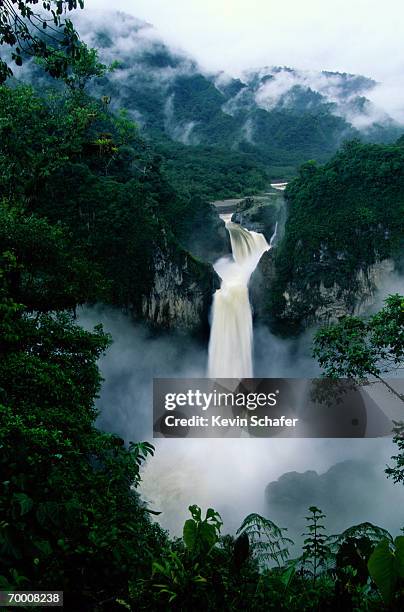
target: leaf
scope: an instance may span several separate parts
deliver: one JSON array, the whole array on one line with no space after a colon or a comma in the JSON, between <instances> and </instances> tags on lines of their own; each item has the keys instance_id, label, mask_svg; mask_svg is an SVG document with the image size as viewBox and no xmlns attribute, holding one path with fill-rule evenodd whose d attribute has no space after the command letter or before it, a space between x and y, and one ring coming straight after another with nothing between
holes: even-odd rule
<instances>
[{"instance_id":1,"label":"leaf","mask_svg":"<svg viewBox=\"0 0 404 612\"><path fill-rule=\"evenodd\" d=\"M378 543L383 539L389 539L392 543L392 537L388 531L369 522L365 522L348 528L340 534L333 535L329 536L328 541L329 545L333 547L336 550L344 543L348 540L357 539L364 537L368 538L373 543Z\"/></svg>"},{"instance_id":2,"label":"leaf","mask_svg":"<svg viewBox=\"0 0 404 612\"><path fill-rule=\"evenodd\" d=\"M212 519L217 520L221 518L219 513L214 510L215 509L209 508L208 507L206 514L206 520Z\"/></svg>"},{"instance_id":3,"label":"leaf","mask_svg":"<svg viewBox=\"0 0 404 612\"><path fill-rule=\"evenodd\" d=\"M127 602L122 599L119 599L119 598L115 600L117 604L118 604L124 607L130 611L131 611L132 608L131 607Z\"/></svg>"},{"instance_id":4,"label":"leaf","mask_svg":"<svg viewBox=\"0 0 404 612\"><path fill-rule=\"evenodd\" d=\"M36 515L38 521L41 526L44 527L51 522L57 526L59 523L59 508L56 502L49 501L49 502L40 503L37 508Z\"/></svg>"},{"instance_id":5,"label":"leaf","mask_svg":"<svg viewBox=\"0 0 404 612\"><path fill-rule=\"evenodd\" d=\"M281 573L280 578L286 589L288 588L291 582L296 570L296 563L292 563L286 570Z\"/></svg>"},{"instance_id":6,"label":"leaf","mask_svg":"<svg viewBox=\"0 0 404 612\"><path fill-rule=\"evenodd\" d=\"M0 589L3 590L11 590L12 588L12 586L5 576L1 575L0 576Z\"/></svg>"},{"instance_id":7,"label":"leaf","mask_svg":"<svg viewBox=\"0 0 404 612\"><path fill-rule=\"evenodd\" d=\"M201 511L200 507L195 504L190 506L189 505L189 510L192 516L195 521L201 521Z\"/></svg>"},{"instance_id":8,"label":"leaf","mask_svg":"<svg viewBox=\"0 0 404 612\"><path fill-rule=\"evenodd\" d=\"M34 542L34 544L38 550L39 549L45 556L49 556L52 552L52 548L50 542L46 540L38 540Z\"/></svg>"},{"instance_id":9,"label":"leaf","mask_svg":"<svg viewBox=\"0 0 404 612\"><path fill-rule=\"evenodd\" d=\"M403 579L404 577L404 536L397 536L394 541L396 549L396 566L397 572L399 577Z\"/></svg>"},{"instance_id":10,"label":"leaf","mask_svg":"<svg viewBox=\"0 0 404 612\"><path fill-rule=\"evenodd\" d=\"M384 601L387 605L391 602L397 580L397 573L395 559L388 540L382 540L375 548L368 562L368 569L371 576L378 588Z\"/></svg>"},{"instance_id":11,"label":"leaf","mask_svg":"<svg viewBox=\"0 0 404 612\"><path fill-rule=\"evenodd\" d=\"M197 540L198 530L196 522L192 518L185 521L183 529L183 539L185 544L188 549L192 550L195 548Z\"/></svg>"},{"instance_id":12,"label":"leaf","mask_svg":"<svg viewBox=\"0 0 404 612\"><path fill-rule=\"evenodd\" d=\"M14 493L13 498L19 503L20 507L20 512L21 516L22 516L29 512L31 509L33 505L33 501L29 496L24 493Z\"/></svg>"},{"instance_id":13,"label":"leaf","mask_svg":"<svg viewBox=\"0 0 404 612\"><path fill-rule=\"evenodd\" d=\"M203 543L207 545L207 549L213 547L216 543L218 538L217 537L216 530L215 526L206 522L202 522L199 528L200 532L200 536Z\"/></svg>"}]
</instances>

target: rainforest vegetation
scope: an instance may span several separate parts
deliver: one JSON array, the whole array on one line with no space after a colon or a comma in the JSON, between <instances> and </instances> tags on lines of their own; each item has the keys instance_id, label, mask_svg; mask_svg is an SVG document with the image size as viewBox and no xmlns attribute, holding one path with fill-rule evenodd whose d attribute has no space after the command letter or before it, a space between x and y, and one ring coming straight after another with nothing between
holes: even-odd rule
<instances>
[{"instance_id":1,"label":"rainforest vegetation","mask_svg":"<svg viewBox=\"0 0 404 612\"><path fill-rule=\"evenodd\" d=\"M275 263L276 278L269 302L270 318L286 323L291 327L314 319L314 314L324 303L323 288L337 287L340 294L344 294L347 310L353 309L357 296L361 289L359 275L375 263L389 259L393 261L398 271L402 269L404 225L404 155L403 140L401 137L394 145L364 144L358 141L347 142L335 156L323 166L311 161L301 166L297 177L287 186L286 197L288 212L284 238L277 251ZM285 291L294 296L288 304L285 298Z\"/></svg>"},{"instance_id":2,"label":"rainforest vegetation","mask_svg":"<svg viewBox=\"0 0 404 612\"><path fill-rule=\"evenodd\" d=\"M86 79L103 70L95 53L81 45L71 25L62 19L64 6L74 9L77 2L58 2L51 24L64 35L48 46L41 37L31 39L21 23L2 19L0 42L15 47L18 34L29 48L13 52L18 65L29 51L51 75L59 78L64 85L39 91L10 79L10 64L2 60L3 83L0 87L0 482L0 589L34 590L64 590L66 611L156 610L402 610L404 598L404 535L394 538L382 528L365 522L337 535L328 534L323 512L313 505L301 522L305 537L302 553L293 559L286 529L257 514L248 515L235 536L222 535L222 520L216 511L192 506L181 538L172 539L151 516L159 509L147 507L139 494L140 466L155 453L149 442L125 444L119 436L97 430L95 402L102 383L97 362L112 340L99 326L88 332L78 325L73 313L78 305L98 301L127 307L149 286L151 248L163 236L178 252L188 248L187 238L203 218L207 234L218 229L207 198L213 194L228 195L214 183L221 153L202 149L188 157L182 147L170 152L170 142L155 149L124 112L112 111L107 100L93 98L85 92ZM344 254L343 265L351 266L345 247L350 239L366 261L398 252L404 148L349 144L324 168L306 164L288 191L290 214L286 245L296 244L298 232L308 251L291 249L290 263L281 251L278 264L281 275L298 270L298 254L317 252L323 240L325 218L336 238L331 248ZM362 335L376 334L377 343L368 350L383 350L402 315L402 303L393 298L371 328L355 323ZM235 192L244 190L242 174L250 173L249 184L262 185L264 170L237 156L230 158ZM398 454L388 470L399 486L403 476L402 439L397 433ZM16 10L33 21L33 1L4 3L6 17ZM339 214L333 206L342 180L348 197ZM365 249L352 233L354 226L371 232ZM319 349L327 363L329 336L319 336ZM175 154L190 174L175 177ZM402 341L393 346L393 358L402 359ZM385 202L392 197L397 204L386 216ZM189 187L195 168L200 173L190 191ZM360 207L354 205L355 194L363 196ZM375 237L384 236L381 248Z\"/></svg>"}]
</instances>

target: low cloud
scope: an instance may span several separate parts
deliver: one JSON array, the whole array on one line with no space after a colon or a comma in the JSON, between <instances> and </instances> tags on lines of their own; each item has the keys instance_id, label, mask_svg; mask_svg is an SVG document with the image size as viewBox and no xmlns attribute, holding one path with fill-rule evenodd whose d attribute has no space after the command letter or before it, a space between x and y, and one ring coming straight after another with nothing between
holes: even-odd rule
<instances>
[{"instance_id":1,"label":"low cloud","mask_svg":"<svg viewBox=\"0 0 404 612\"><path fill-rule=\"evenodd\" d=\"M370 78L344 73L271 67L242 72L240 78L246 86L224 104L223 111L231 115L257 107L270 111L277 107L297 109L314 110L319 103L328 104L330 112L342 117L359 130L366 131L375 124L404 123L404 98L395 75L379 83ZM213 81L219 91L223 91L231 82L232 77L222 71L215 74L200 67L193 57L177 46L167 43L152 25L125 13L92 10L76 13L74 18L83 39L90 45L99 48L102 60L109 64L117 60L121 66L108 77L115 86L119 99L114 104L126 102L135 80L147 87L158 88L169 103L170 87L179 76L190 76L198 73ZM174 115L169 122L169 134L175 139L187 144L197 144L193 131L197 120L176 125ZM252 142L253 127L251 123L244 128L246 141ZM136 100L131 100L130 107L136 107Z\"/></svg>"},{"instance_id":2,"label":"low cloud","mask_svg":"<svg viewBox=\"0 0 404 612\"><path fill-rule=\"evenodd\" d=\"M304 518L308 513L308 507L315 504L327 515L323 522L329 535L339 533L351 526L367 521L385 528L393 534L398 534L402 526L402 509L404 502L404 489L386 478L384 471L384 456L380 454L371 461L362 459L354 459L338 462L322 473L313 470L288 472L268 484L265 491L266 503L266 514L279 525L287 526L293 537L299 539L306 526Z\"/></svg>"},{"instance_id":3,"label":"low cloud","mask_svg":"<svg viewBox=\"0 0 404 612\"><path fill-rule=\"evenodd\" d=\"M364 475L363 486L371 488L376 498L380 490L382 498L398 505L397 489L386 488L383 467L394 449L390 439L329 440L315 439L166 439L152 439L152 377L205 377L207 361L207 348L178 335L156 336L141 325L137 325L118 311L99 307L82 309L79 320L88 329L100 321L112 335L115 342L99 363L105 379L98 404L100 411L98 426L102 429L115 432L127 440L151 440L156 446L156 455L148 460L142 472L143 480L140 491L153 509L161 511L159 522L174 534L180 534L191 504L196 503L205 508L211 506L221 513L224 520L224 532L234 533L248 513L257 512L272 517L265 492L268 482L277 481L285 472L313 470L321 474L337 463L348 460L362 460L370 467ZM275 376L294 377L314 375L318 370L310 355L310 333L297 341L285 341L275 338L262 328L256 335L256 355L262 360L256 372L256 376ZM380 503L374 516L382 526L390 526L391 521L388 508L383 516ZM352 517L348 499L346 509L342 508L343 522L349 523ZM278 517L280 524L288 525L287 515ZM373 473L380 473L380 477L374 478ZM363 519L370 516L368 511Z\"/></svg>"},{"instance_id":4,"label":"low cloud","mask_svg":"<svg viewBox=\"0 0 404 612\"><path fill-rule=\"evenodd\" d=\"M365 130L376 123L385 123L393 120L404 121L404 108L395 107L388 98L385 85L377 83L371 79L355 75L326 72L279 69L273 68L272 70L264 69L259 72L260 82L255 94L255 100L258 106L268 111L280 106L284 108L293 108L297 101L306 93L306 111L314 110L319 103L330 105L329 108L333 114L340 116L359 130ZM394 114L390 114L390 110L394 110Z\"/></svg>"}]
</instances>

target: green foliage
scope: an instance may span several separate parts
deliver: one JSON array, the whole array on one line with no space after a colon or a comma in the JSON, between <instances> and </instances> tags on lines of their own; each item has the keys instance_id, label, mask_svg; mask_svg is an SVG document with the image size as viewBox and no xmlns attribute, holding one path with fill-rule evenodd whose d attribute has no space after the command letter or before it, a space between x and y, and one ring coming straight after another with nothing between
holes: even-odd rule
<instances>
[{"instance_id":1,"label":"green foliage","mask_svg":"<svg viewBox=\"0 0 404 612\"><path fill-rule=\"evenodd\" d=\"M383 376L392 372L402 367L404 359L404 297L397 294L386 298L384 307L377 313L371 316L367 321L356 317L344 317L339 323L320 329L314 337L313 356L317 358L320 365L324 370L325 375L333 379L340 378L349 378L358 384L365 384L375 378L387 387L390 392L400 401L404 401L404 397ZM404 482L404 453L403 422L395 422L393 440L399 449L399 454L393 456L394 466L386 468L386 473L396 482Z\"/></svg>"},{"instance_id":2,"label":"green foliage","mask_svg":"<svg viewBox=\"0 0 404 612\"><path fill-rule=\"evenodd\" d=\"M326 165L320 166L310 161L300 168L298 177L287 186L286 193L288 215L284 237L277 250L275 262L276 276L269 303L269 312L272 318L291 326L309 322L316 316L316 311L327 306L327 290L332 288L348 312L352 311L359 296L360 285L360 272L365 273L372 264L391 257L399 267L402 250L404 207L404 148L397 145L368 145L355 141L346 144Z\"/></svg>"},{"instance_id":3,"label":"green foliage","mask_svg":"<svg viewBox=\"0 0 404 612\"><path fill-rule=\"evenodd\" d=\"M151 511L140 498L141 466L155 451L149 442L126 444L120 437L97 430L95 402L102 380L96 363L112 341L99 325L89 332L78 326L72 314L79 303L101 300L136 308L153 283L153 252L157 249L174 264L185 260L188 277L203 284L205 267L182 249L189 240L196 253L212 251L212 243L195 241L202 225L206 234L219 232L208 199L266 188L267 172L261 162L257 165L253 146L240 145L240 152L225 153L234 124L243 127L245 117L231 117L222 112L223 96L203 77L179 79L175 93L187 120L197 108L209 125L199 127L198 138L208 145L208 130L213 130L214 145L190 148L166 142L157 128L161 117L156 115L152 141L144 141L126 113L111 113L108 91L99 102L82 91L92 77L108 77L95 51L80 42L70 22L60 20L64 8L75 9L77 2L42 4L43 13L35 15L30 8L36 1L3 3L0 42L15 47L17 34L25 43L13 52L18 65L25 53L34 55L50 74L61 77L69 90L36 92L28 86L0 87L0 331L2 346L0 365L0 587L8 589L64 589L66 609L100 612L118 610L336 610L342 599L347 610L379 610L380 600L375 583L386 601L399 608L402 597L402 537L393 542L388 533L374 526L359 525L330 540L324 537L321 512L313 506L301 558L290 561L286 531L261 515L251 514L243 521L236 538L221 535L221 515L210 507L203 518L200 507L190 506L191 517L185 522L182 539L172 540L150 518ZM271 116L271 130L285 153L279 162L290 169L302 151L323 150L330 131L338 131L339 118L292 117L281 112ZM400 304L392 299L385 313L375 318L371 332L361 340L379 346L381 361L402 359ZM394 170L400 184L401 158L395 148L390 159L386 149L379 152L385 163L377 189ZM371 226L379 219L384 202L376 200L376 214L365 201L353 213ZM319 170L312 163L301 169L300 186L310 193L312 180L320 190ZM259 111L261 148L266 164L277 150L269 147L267 118ZM389 254L398 245L399 209L387 236ZM162 51L146 58L151 66L168 66L171 62ZM152 117L153 97L146 86L141 101ZM32 33L38 24L55 35L56 41ZM0 63L0 81L11 73L4 61ZM350 145L343 155L359 155L359 145ZM402 458L393 477L402 479ZM314 142L306 143L314 121ZM291 151L296 141L300 145L297 157Z\"/></svg>"},{"instance_id":4,"label":"green foliage","mask_svg":"<svg viewBox=\"0 0 404 612\"><path fill-rule=\"evenodd\" d=\"M160 596L167 595L169 604L183 600L188 596L191 588L195 597L200 587L206 585L206 579L198 573L199 569L198 562L192 566L191 571L185 567L179 555L175 552L170 552L168 558L163 559L161 563L153 562L153 572L152 577L163 582L155 583L152 586L157 589Z\"/></svg>"},{"instance_id":5,"label":"green foliage","mask_svg":"<svg viewBox=\"0 0 404 612\"><path fill-rule=\"evenodd\" d=\"M254 194L263 191L268 187L269 179L269 174L266 167L259 158L249 154L230 150L217 146L188 146L156 135L154 141L163 156L163 167L171 183L179 190L187 193L188 197L195 195L211 201Z\"/></svg>"},{"instance_id":6,"label":"green foliage","mask_svg":"<svg viewBox=\"0 0 404 612\"><path fill-rule=\"evenodd\" d=\"M386 538L377 544L368 562L369 573L376 584L385 602L388 606L395 598L398 604L400 595L397 591L398 584L401 592L401 598L404 594L404 536L398 536L393 543Z\"/></svg>"},{"instance_id":7,"label":"green foliage","mask_svg":"<svg viewBox=\"0 0 404 612\"><path fill-rule=\"evenodd\" d=\"M80 143L87 128L93 117L94 108L78 108L67 100L59 100L56 96L51 94L47 101L35 94L32 88L24 86L12 89L3 85L0 89L0 155L2 170L0 178L0 193L4 197L17 199L23 197L29 201L33 199L40 185L51 177L54 171L58 168L80 149Z\"/></svg>"},{"instance_id":8,"label":"green foliage","mask_svg":"<svg viewBox=\"0 0 404 612\"><path fill-rule=\"evenodd\" d=\"M387 467L385 471L396 483L400 482L404 483L404 422L394 422L394 426L393 431L394 432L393 441L397 446L399 453L391 457L394 462L393 467Z\"/></svg>"},{"instance_id":9,"label":"green foliage","mask_svg":"<svg viewBox=\"0 0 404 612\"><path fill-rule=\"evenodd\" d=\"M60 74L60 77L72 92L83 91L88 83L94 78L100 78L104 76L107 71L107 66L100 62L97 49L89 48L83 41L79 48L79 53L71 58L69 58L65 51L54 51L47 59L40 58L36 60L52 74L58 74L58 67L62 65L66 66L65 70Z\"/></svg>"},{"instance_id":10,"label":"green foliage","mask_svg":"<svg viewBox=\"0 0 404 612\"><path fill-rule=\"evenodd\" d=\"M185 522L183 530L183 538L185 545L192 555L198 556L207 554L218 541L222 522L219 514L209 507L203 520L201 510L196 504L189 507L192 517Z\"/></svg>"},{"instance_id":11,"label":"green foliage","mask_svg":"<svg viewBox=\"0 0 404 612\"><path fill-rule=\"evenodd\" d=\"M236 534L241 534L245 533L248 537L253 553L260 564L265 566L274 561L279 568L286 561L289 556L288 545L294 544L290 538L285 537L284 532L288 530L279 527L270 520L256 513L252 513L246 517Z\"/></svg>"},{"instance_id":12,"label":"green foliage","mask_svg":"<svg viewBox=\"0 0 404 612\"><path fill-rule=\"evenodd\" d=\"M193 518L185 521L182 540L174 540L169 548L163 550L160 558L153 563L151 579L143 582L139 598L132 604L134 609L173 610L194 610L241 609L249 602L255 602L255 592L259 576L256 562L247 555L241 564L237 564L235 554L237 541L230 536L219 538L221 523L219 514L212 509L208 509L203 519L200 507L194 505L189 507Z\"/></svg>"},{"instance_id":13,"label":"green foliage","mask_svg":"<svg viewBox=\"0 0 404 612\"><path fill-rule=\"evenodd\" d=\"M325 527L321 522L326 516L315 506L311 506L309 510L311 514L305 517L308 523L304 541L303 550L302 563L304 570L312 579L314 587L320 574L326 570L331 551L327 541L327 536L324 535Z\"/></svg>"},{"instance_id":14,"label":"green foliage","mask_svg":"<svg viewBox=\"0 0 404 612\"><path fill-rule=\"evenodd\" d=\"M321 523L324 516L319 509L313 506L310 510L308 533L303 548L303 556L294 560L284 560L272 567L268 567L268 563L263 563L260 569L255 555L245 555L242 564L236 563L237 540L228 535L221 539L208 551L201 549L196 553L193 536L191 549L184 540L175 540L154 563L151 578L143 582L138 595L142 599L131 600L132 609L175 610L253 610L257 609L302 611L343 609L361 611L380 610L379 577L373 582L369 573L372 557L380 542L389 542L394 555L398 554L389 533L369 523L354 526L338 536L325 537ZM272 534L278 531L269 520L257 515L249 515L244 521L239 537L247 536L246 530L252 527L249 537L253 543L258 525ZM397 607L402 599L399 578L391 586L392 599ZM197 524L203 522L201 511L197 506L191 506L191 511ZM399 537L396 541L401 547L401 541ZM184 526L184 536L187 530Z\"/></svg>"},{"instance_id":15,"label":"green foliage","mask_svg":"<svg viewBox=\"0 0 404 612\"><path fill-rule=\"evenodd\" d=\"M13 257L13 267L3 267L3 282L6 283L14 298L19 303L23 303L29 311L43 312L51 310L75 309L76 305L94 300L95 296L102 294L102 277L96 267L88 265L85 251L73 243L71 237L59 226L52 226L44 219L39 218L35 215L26 216L22 212L0 203L0 252L9 259Z\"/></svg>"},{"instance_id":16,"label":"green foliage","mask_svg":"<svg viewBox=\"0 0 404 612\"><path fill-rule=\"evenodd\" d=\"M88 287L95 287L95 297L131 309L135 316L141 313L142 296L149 293L153 279L153 256L159 248L167 258L185 256L183 247L193 246L198 255L214 254L221 246L218 221L206 200L189 198L175 191L161 169L162 160L139 136L137 128L124 113L112 114L107 105L87 97L53 92L43 95L36 94L31 87L20 86L13 89L3 86L0 90L0 158L3 167L0 176L0 195L16 207L46 218L53 224L62 224L69 239L69 247L87 261L87 268L96 274ZM213 232L196 232L201 220ZM202 236L200 243L195 234Z\"/></svg>"},{"instance_id":17,"label":"green foliage","mask_svg":"<svg viewBox=\"0 0 404 612\"><path fill-rule=\"evenodd\" d=\"M43 59L45 68L51 76L58 77L66 75L70 61L79 61L83 48L71 21L63 16L68 12L84 6L84 0L58 0L54 2L45 0L41 3L41 11L35 10L38 0L6 0L1 3L0 18L0 45L10 46L12 50L12 59L17 66L21 66L25 57L29 56ZM0 60L0 84L13 74L11 68L4 60ZM63 49L63 55L58 51Z\"/></svg>"},{"instance_id":18,"label":"green foliage","mask_svg":"<svg viewBox=\"0 0 404 612\"><path fill-rule=\"evenodd\" d=\"M184 155L182 150L186 147L196 173L195 180L184 163L185 171L193 185L200 182L207 189L214 183L221 187L221 193L215 192L212 197L224 197L222 193L243 182L243 177L239 177L236 169L232 172L231 159L235 165L244 157L246 163L256 164L257 172L252 171L250 195L262 168L272 178L292 178L300 165L308 159L324 162L335 152L344 138L359 137L359 132L344 119L336 114L333 106L325 102L318 93L299 87L292 88L286 104L279 103L273 108L264 110L256 105L255 94L264 80L250 78L247 85L238 80L218 83L215 77L200 73L195 65L189 70L189 59L175 55L163 44L155 42L151 49L132 55L126 54L120 69L130 71L130 78L126 80L124 93L119 86L120 80L105 79L94 88L97 95L101 89L130 111L141 115L145 131L157 139L174 141L170 147L175 157ZM393 140L399 133L398 128L382 125L363 136L367 139ZM209 147L214 163L210 164L211 178L195 162L200 155L203 166L210 161L204 159ZM174 69L162 87L159 69L169 68ZM227 181L221 181L217 168L224 166ZM99 31L97 36L102 47L105 43L105 32ZM374 84L370 81L358 85L368 87ZM345 90L347 96L354 92ZM244 183L248 189L247 176ZM108 46L114 47L110 40ZM237 195L234 191L229 197Z\"/></svg>"},{"instance_id":19,"label":"green foliage","mask_svg":"<svg viewBox=\"0 0 404 612\"><path fill-rule=\"evenodd\" d=\"M4 588L23 586L27 589L54 589L58 583L66 593L66 605L72 609L103 609L101 602L127 593L128 583L148 574L153 558L165 540L163 532L149 521L149 513L134 489L140 482L140 466L154 448L148 443L124 445L124 441L114 435L101 432L93 426L97 414L94 404L101 382L97 362L111 341L98 325L92 332L84 331L64 309L67 304L76 304L81 297L76 284L67 282L55 267L52 274L55 252L69 270L72 265L68 251L60 251L64 238L63 233L42 220L2 210L5 227L1 236L0 281L0 335L2 339L2 358L0 362L0 471L2 475L0 502L0 575ZM41 239L40 252L29 257L30 240ZM33 313L17 300L30 298Z\"/></svg>"},{"instance_id":20,"label":"green foliage","mask_svg":"<svg viewBox=\"0 0 404 612\"><path fill-rule=\"evenodd\" d=\"M365 320L355 317L343 317L339 323L321 329L315 334L313 349L313 354L318 360L320 365L324 370L326 376L333 378L344 377L353 379L358 382L367 380L369 376L379 377L398 368L402 365L404 357L404 297L397 294L386 298L384 307L376 314Z\"/></svg>"},{"instance_id":21,"label":"green foliage","mask_svg":"<svg viewBox=\"0 0 404 612\"><path fill-rule=\"evenodd\" d=\"M329 536L328 541L332 551L336 552L340 547L348 541L357 540L363 538L365 538L373 544L385 539L391 540L390 534L384 529L369 522L365 522L348 528L340 534L332 536Z\"/></svg>"}]
</instances>

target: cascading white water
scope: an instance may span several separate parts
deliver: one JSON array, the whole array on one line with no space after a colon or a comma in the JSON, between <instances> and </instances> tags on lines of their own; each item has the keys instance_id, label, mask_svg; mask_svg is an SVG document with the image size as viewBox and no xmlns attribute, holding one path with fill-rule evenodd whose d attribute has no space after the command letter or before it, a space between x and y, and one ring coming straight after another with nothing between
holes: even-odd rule
<instances>
[{"instance_id":1,"label":"cascading white water","mask_svg":"<svg viewBox=\"0 0 404 612\"><path fill-rule=\"evenodd\" d=\"M252 350L253 346L253 331L251 306L249 301L248 284L250 278L264 252L270 249L276 235L277 225L269 245L262 234L248 230L224 218L230 237L233 257L220 258L213 267L221 279L221 288L214 293L212 312L212 320L209 347L208 376L212 378L249 378L253 376Z\"/></svg>"}]
</instances>

